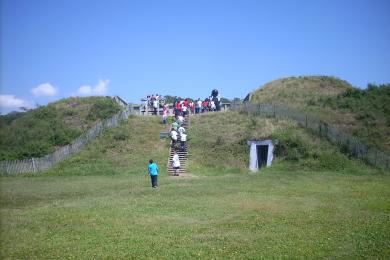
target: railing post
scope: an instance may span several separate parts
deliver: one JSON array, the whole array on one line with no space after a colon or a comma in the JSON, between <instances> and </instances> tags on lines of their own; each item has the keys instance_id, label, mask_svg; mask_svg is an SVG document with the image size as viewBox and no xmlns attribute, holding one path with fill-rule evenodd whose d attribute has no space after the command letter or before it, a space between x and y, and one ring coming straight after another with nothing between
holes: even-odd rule
<instances>
[{"instance_id":1,"label":"railing post","mask_svg":"<svg viewBox=\"0 0 390 260\"><path fill-rule=\"evenodd\" d=\"M274 116L276 119L276 113L275 104L273 104L273 110Z\"/></svg>"},{"instance_id":2,"label":"railing post","mask_svg":"<svg viewBox=\"0 0 390 260\"><path fill-rule=\"evenodd\" d=\"M36 171L36 167L34 158L31 158L33 169L34 174Z\"/></svg>"},{"instance_id":3,"label":"railing post","mask_svg":"<svg viewBox=\"0 0 390 260\"><path fill-rule=\"evenodd\" d=\"M305 115L305 126L307 129L308 125L308 117L306 113Z\"/></svg>"},{"instance_id":4,"label":"railing post","mask_svg":"<svg viewBox=\"0 0 390 260\"><path fill-rule=\"evenodd\" d=\"M379 151L375 150L375 155L374 159L375 157L374 165L377 165L377 160L378 152Z\"/></svg>"}]
</instances>

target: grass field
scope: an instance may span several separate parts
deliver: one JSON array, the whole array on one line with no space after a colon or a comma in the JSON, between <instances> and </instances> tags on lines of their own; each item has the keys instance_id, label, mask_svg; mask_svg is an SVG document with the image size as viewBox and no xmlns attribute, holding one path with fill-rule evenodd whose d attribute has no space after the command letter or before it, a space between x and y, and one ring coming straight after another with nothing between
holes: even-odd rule
<instances>
[{"instance_id":1,"label":"grass field","mask_svg":"<svg viewBox=\"0 0 390 260\"><path fill-rule=\"evenodd\" d=\"M168 157L168 140L159 140L159 131L168 128L157 123L160 119L133 117L118 127L108 131L90 144L83 151L39 176L13 177L0 178L1 192L1 259L80 259L103 258L109 259L150 258L174 259L197 258L256 258L267 257L312 258L316 257L343 258L390 258L390 175L350 160L325 143L300 131L290 122L282 122L271 119L255 118L236 113L201 115L192 119L189 132L190 152L189 177L167 177L165 168ZM271 137L283 128L291 129L285 133L296 135L291 139L285 139L301 150L306 149L309 156L292 162L281 158L276 159L273 166L255 174L246 171L247 153L243 139L255 137ZM146 171L148 158L154 158L160 167L159 189L152 189ZM325 162L328 154L334 154L329 160L337 161L330 169L317 166ZM231 131L212 131L228 127Z\"/></svg>"},{"instance_id":2,"label":"grass field","mask_svg":"<svg viewBox=\"0 0 390 260\"><path fill-rule=\"evenodd\" d=\"M289 172L284 169L273 168L257 174L226 174L215 176L196 175L196 177L177 179L160 175L159 190L151 190L148 176L142 173L134 175L53 177L3 178L1 182L1 254L2 259L106 258L227 258L292 257L341 257L356 258L360 257L389 258L390 254L390 177L382 175L351 175L343 173L321 172Z\"/></svg>"}]
</instances>

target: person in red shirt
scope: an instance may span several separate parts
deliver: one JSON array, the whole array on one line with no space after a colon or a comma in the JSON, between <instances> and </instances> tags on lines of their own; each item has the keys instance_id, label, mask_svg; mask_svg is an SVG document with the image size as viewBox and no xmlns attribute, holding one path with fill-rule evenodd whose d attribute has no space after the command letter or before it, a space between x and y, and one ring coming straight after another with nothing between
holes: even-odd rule
<instances>
[{"instance_id":1,"label":"person in red shirt","mask_svg":"<svg viewBox=\"0 0 390 260\"><path fill-rule=\"evenodd\" d=\"M207 112L208 111L208 107L209 105L208 99L204 99L206 100L204 101L202 107L203 105L203 112Z\"/></svg>"},{"instance_id":2,"label":"person in red shirt","mask_svg":"<svg viewBox=\"0 0 390 260\"><path fill-rule=\"evenodd\" d=\"M189 105L189 101L187 97L184 102L184 107L185 105L188 109Z\"/></svg>"},{"instance_id":3,"label":"person in red shirt","mask_svg":"<svg viewBox=\"0 0 390 260\"><path fill-rule=\"evenodd\" d=\"M182 115L182 107L180 102L177 102L176 104L176 108L178 112L179 115Z\"/></svg>"}]
</instances>

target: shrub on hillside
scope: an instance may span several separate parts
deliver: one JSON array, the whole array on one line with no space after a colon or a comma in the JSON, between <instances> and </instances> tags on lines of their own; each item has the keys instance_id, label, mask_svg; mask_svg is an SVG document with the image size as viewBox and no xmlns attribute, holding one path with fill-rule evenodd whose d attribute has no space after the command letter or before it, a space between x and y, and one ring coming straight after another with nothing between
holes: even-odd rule
<instances>
[{"instance_id":1,"label":"shrub on hillside","mask_svg":"<svg viewBox=\"0 0 390 260\"><path fill-rule=\"evenodd\" d=\"M96 120L102 120L107 118L118 112L120 108L116 102L110 98L104 97L89 97L87 98L72 98L66 99L22 113L15 113L0 117L0 160L6 160L21 159L35 157L40 157L53 152L55 148L69 144L82 133L83 125L79 125L80 121L87 122L89 126L93 125ZM74 124L70 123L73 119L76 123ZM123 136L117 138L124 138Z\"/></svg>"},{"instance_id":2,"label":"shrub on hillside","mask_svg":"<svg viewBox=\"0 0 390 260\"><path fill-rule=\"evenodd\" d=\"M308 158L309 154L308 150L309 150L307 141L301 136L297 134L297 132L290 129L282 129L284 130L277 131L273 134L273 138L276 142L275 144L275 148L274 152L277 157L280 157L286 160L293 161L297 161Z\"/></svg>"},{"instance_id":3,"label":"shrub on hillside","mask_svg":"<svg viewBox=\"0 0 390 260\"><path fill-rule=\"evenodd\" d=\"M69 127L59 116L59 111L53 107L47 106L26 112L24 115L14 120L10 125L2 126L0 133L0 147L1 149L0 160L29 158L42 156L53 151L56 146L62 146L68 144L80 134L80 130Z\"/></svg>"},{"instance_id":4,"label":"shrub on hillside","mask_svg":"<svg viewBox=\"0 0 390 260\"><path fill-rule=\"evenodd\" d=\"M359 127L353 130L353 134L367 144L383 150L389 147L388 142L388 128L390 125L390 84L377 85L373 84L369 84L366 89L349 89L340 95L322 100L323 106L327 106L333 109L345 111L346 114L352 114ZM379 135L373 136L374 132Z\"/></svg>"},{"instance_id":5,"label":"shrub on hillside","mask_svg":"<svg viewBox=\"0 0 390 260\"><path fill-rule=\"evenodd\" d=\"M106 119L120 111L120 107L119 106L114 100L110 99L98 99L92 106L89 113L87 117L88 120L94 121L97 119L102 119L100 120Z\"/></svg>"}]
</instances>

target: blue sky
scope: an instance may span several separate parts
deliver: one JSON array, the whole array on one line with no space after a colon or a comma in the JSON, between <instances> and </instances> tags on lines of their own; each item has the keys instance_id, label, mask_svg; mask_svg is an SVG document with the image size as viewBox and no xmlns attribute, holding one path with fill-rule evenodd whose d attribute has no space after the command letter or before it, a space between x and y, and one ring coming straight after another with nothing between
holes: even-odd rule
<instances>
[{"instance_id":1,"label":"blue sky","mask_svg":"<svg viewBox=\"0 0 390 260\"><path fill-rule=\"evenodd\" d=\"M154 93L205 98L213 88L218 88L224 98L244 97L247 93L272 80L287 76L314 75L330 75L344 79L358 87L365 87L367 83L390 83L390 1L384 0L346 1L338 0L298 1L286 0L260 1L239 0L233 1L181 1L81 0L77 1L57 0L0 0L1 6L1 68L0 95L1 112L6 113L20 106L33 106L73 95L118 95L128 101L138 102L141 97Z\"/></svg>"}]
</instances>

